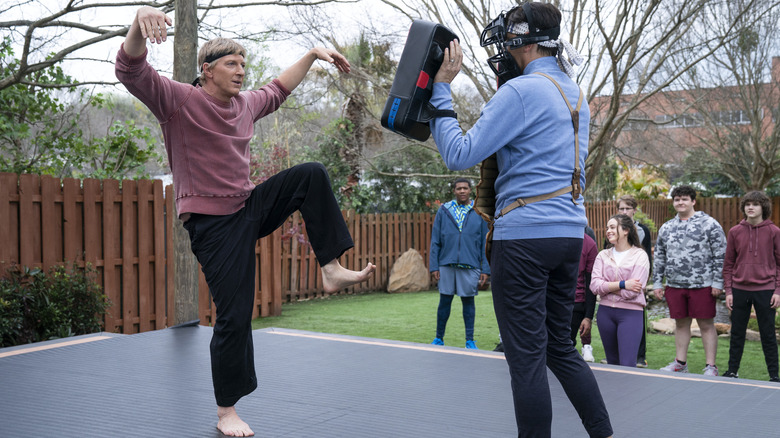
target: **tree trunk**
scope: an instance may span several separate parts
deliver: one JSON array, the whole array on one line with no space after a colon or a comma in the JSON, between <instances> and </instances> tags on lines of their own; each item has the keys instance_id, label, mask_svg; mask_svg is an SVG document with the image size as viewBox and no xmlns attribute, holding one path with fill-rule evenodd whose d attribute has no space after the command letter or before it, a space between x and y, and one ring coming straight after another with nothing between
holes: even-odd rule
<instances>
[{"instance_id":1,"label":"tree trunk","mask_svg":"<svg viewBox=\"0 0 780 438\"><path fill-rule=\"evenodd\" d=\"M195 257L191 250L189 236L183 225L182 221L178 219L178 211L175 211L173 239L174 245L173 259L174 263L174 301L175 309L169 309L173 316L171 325L183 324L195 320L199 320L198 310L199 280L198 270L199 266ZM197 72L197 0L176 0L176 7L175 11L174 64L173 79L180 82L188 83L195 79Z\"/></svg>"}]
</instances>

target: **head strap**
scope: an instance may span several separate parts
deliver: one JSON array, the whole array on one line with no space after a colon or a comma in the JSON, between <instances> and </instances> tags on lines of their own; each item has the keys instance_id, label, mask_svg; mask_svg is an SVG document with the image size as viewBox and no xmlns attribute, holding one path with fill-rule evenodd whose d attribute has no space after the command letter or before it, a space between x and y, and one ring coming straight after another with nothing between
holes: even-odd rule
<instances>
[{"instance_id":1,"label":"head strap","mask_svg":"<svg viewBox=\"0 0 780 438\"><path fill-rule=\"evenodd\" d=\"M225 51L216 52L207 56L206 57L203 62L200 66L201 72L203 63L208 63L210 64L219 59L225 56L227 56L233 54L233 51L227 50L223 50Z\"/></svg>"}]
</instances>

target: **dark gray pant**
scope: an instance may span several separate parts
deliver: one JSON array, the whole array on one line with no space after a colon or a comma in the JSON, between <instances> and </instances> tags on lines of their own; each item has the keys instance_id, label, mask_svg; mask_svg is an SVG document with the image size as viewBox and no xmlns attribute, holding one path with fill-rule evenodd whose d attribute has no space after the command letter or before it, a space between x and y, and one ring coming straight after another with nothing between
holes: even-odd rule
<instances>
[{"instance_id":1,"label":"dark gray pant","mask_svg":"<svg viewBox=\"0 0 780 438\"><path fill-rule=\"evenodd\" d=\"M272 233L296 210L300 210L312 248L321 267L331 261L354 245L332 191L326 169L319 163L306 163L280 172L255 188L243 209L231 215L217 216L194 214L184 225L190 235L192 250L201 265L216 307L216 318L210 347L213 383L217 405L225 407L232 406L242 397L257 388L251 330L255 283L255 246L258 239Z\"/></svg>"},{"instance_id":2,"label":"dark gray pant","mask_svg":"<svg viewBox=\"0 0 780 438\"><path fill-rule=\"evenodd\" d=\"M756 291L747 291L733 288L733 309L731 315L732 327L731 332L729 354L728 371L738 372L743 354L746 332L751 311L751 307L755 308L756 314L764 356L769 376L773 377L778 376L778 348L775 336L775 309L771 308L770 301L774 290Z\"/></svg>"},{"instance_id":3,"label":"dark gray pant","mask_svg":"<svg viewBox=\"0 0 780 438\"><path fill-rule=\"evenodd\" d=\"M491 266L494 307L510 373L519 437L551 437L552 407L546 368L550 369L560 382L567 396L578 413L590 437L605 437L613 435L608 414L593 373L577 352L571 340L571 318L583 239L565 238L547 238L505 241L497 240L493 242Z\"/></svg>"}]
</instances>

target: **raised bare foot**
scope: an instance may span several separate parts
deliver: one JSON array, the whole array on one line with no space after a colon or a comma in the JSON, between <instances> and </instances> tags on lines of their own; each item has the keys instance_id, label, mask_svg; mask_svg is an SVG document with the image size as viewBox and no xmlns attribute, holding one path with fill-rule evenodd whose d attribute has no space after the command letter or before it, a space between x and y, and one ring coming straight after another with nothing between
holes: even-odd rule
<instances>
[{"instance_id":1,"label":"raised bare foot","mask_svg":"<svg viewBox=\"0 0 780 438\"><path fill-rule=\"evenodd\" d=\"M372 276L376 268L372 263L368 263L366 267L360 271L353 271L345 268L340 265L337 259L335 259L322 267L323 287L325 291L330 293L338 291L352 285L366 280Z\"/></svg>"},{"instance_id":2,"label":"raised bare foot","mask_svg":"<svg viewBox=\"0 0 780 438\"><path fill-rule=\"evenodd\" d=\"M254 433L247 423L240 419L233 406L229 407L224 407L218 406L218 413L219 421L217 427L224 435L228 436L243 437L254 436Z\"/></svg>"}]
</instances>

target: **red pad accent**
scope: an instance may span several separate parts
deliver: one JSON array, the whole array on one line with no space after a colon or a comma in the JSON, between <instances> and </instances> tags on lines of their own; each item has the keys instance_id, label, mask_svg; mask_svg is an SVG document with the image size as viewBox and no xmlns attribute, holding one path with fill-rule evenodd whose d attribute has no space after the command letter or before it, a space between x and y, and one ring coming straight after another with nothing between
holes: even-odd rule
<instances>
[{"instance_id":1,"label":"red pad accent","mask_svg":"<svg viewBox=\"0 0 780 438\"><path fill-rule=\"evenodd\" d=\"M424 89L426 88L430 78L428 73L424 71L420 71L420 74L417 81L417 87Z\"/></svg>"}]
</instances>

